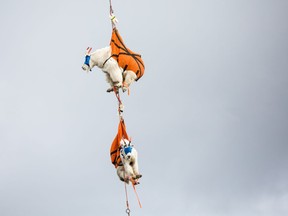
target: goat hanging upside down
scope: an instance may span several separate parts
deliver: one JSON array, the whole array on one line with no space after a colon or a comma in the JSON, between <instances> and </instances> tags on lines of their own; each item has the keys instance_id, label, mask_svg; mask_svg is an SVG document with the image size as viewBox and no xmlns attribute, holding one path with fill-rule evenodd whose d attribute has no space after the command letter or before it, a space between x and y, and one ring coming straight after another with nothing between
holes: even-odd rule
<instances>
[{"instance_id":1,"label":"goat hanging upside down","mask_svg":"<svg viewBox=\"0 0 288 216\"><path fill-rule=\"evenodd\" d=\"M85 61L82 67L82 69L86 71L90 71L95 66L101 69L106 75L106 79L111 87L106 91L109 92L113 91L113 88L116 87L116 89L122 88L123 92L125 92L133 82L138 80L143 76L145 68L143 60L141 59L141 55L135 53L125 46L123 40L118 32L119 31L114 27L110 44L111 45L101 49L97 49L97 50L91 53L92 48L88 47L86 51Z\"/></svg>"},{"instance_id":2,"label":"goat hanging upside down","mask_svg":"<svg viewBox=\"0 0 288 216\"><path fill-rule=\"evenodd\" d=\"M120 180L126 182L128 185L130 180L134 185L139 184L139 183L138 179L142 177L143 176L139 173L138 166L138 154L136 150L129 140L125 139L122 139L120 143L121 148L120 152L120 156L122 164L117 167L117 174Z\"/></svg>"}]
</instances>

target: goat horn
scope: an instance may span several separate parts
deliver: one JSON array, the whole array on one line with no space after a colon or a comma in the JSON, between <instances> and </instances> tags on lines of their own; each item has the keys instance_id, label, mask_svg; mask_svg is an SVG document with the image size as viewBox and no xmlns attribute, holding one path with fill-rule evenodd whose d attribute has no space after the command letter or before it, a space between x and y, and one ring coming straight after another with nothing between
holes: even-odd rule
<instances>
[{"instance_id":1,"label":"goat horn","mask_svg":"<svg viewBox=\"0 0 288 216\"><path fill-rule=\"evenodd\" d=\"M93 48L88 47L86 50L88 55L89 53L90 55L90 53L92 49Z\"/></svg>"}]
</instances>

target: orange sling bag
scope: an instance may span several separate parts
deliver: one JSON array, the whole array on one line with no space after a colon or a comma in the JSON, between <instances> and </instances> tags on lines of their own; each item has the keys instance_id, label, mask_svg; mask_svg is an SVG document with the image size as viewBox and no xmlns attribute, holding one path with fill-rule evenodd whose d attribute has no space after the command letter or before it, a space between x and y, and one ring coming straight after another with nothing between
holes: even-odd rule
<instances>
[{"instance_id":1,"label":"orange sling bag","mask_svg":"<svg viewBox=\"0 0 288 216\"><path fill-rule=\"evenodd\" d=\"M126 131L126 127L123 119L121 119L118 126L118 132L111 145L110 150L110 155L112 164L114 164L115 168L122 165L122 162L120 156L120 142L122 139L126 139L129 140L129 139L128 135Z\"/></svg>"},{"instance_id":2,"label":"orange sling bag","mask_svg":"<svg viewBox=\"0 0 288 216\"><path fill-rule=\"evenodd\" d=\"M136 81L142 77L144 73L145 68L144 63L142 59L140 54L135 53L125 46L124 42L117 29L115 28L114 27L112 34L112 36L110 44L112 50L111 51L112 55L110 56L112 57L117 61L119 66L123 68L123 71L128 70L135 72L137 77Z\"/></svg>"}]
</instances>

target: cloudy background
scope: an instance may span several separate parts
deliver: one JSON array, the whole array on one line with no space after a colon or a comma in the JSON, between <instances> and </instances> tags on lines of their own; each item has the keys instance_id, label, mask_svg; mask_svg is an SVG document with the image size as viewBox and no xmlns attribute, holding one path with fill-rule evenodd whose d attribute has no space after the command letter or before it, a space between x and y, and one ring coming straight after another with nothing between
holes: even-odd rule
<instances>
[{"instance_id":1,"label":"cloudy background","mask_svg":"<svg viewBox=\"0 0 288 216\"><path fill-rule=\"evenodd\" d=\"M121 95L126 109L124 115L128 132L138 150L140 169L143 175L141 183L137 188L143 207L139 208L131 186L128 191L132 216L176 216L284 216L288 215L288 70L288 1L282 0L179 0L175 1L153 0L113 0L114 11L120 21L118 28L127 45L133 50L141 53L146 64L146 74L131 87L131 96ZM108 16L109 10L108 0L93 0L73 1L61 0L39 1L1 0L0 9L0 216L63 216L126 215L124 185L118 179L109 156L110 145L116 134L118 122L116 97L106 92L108 85L102 72L96 68L88 74L81 70L86 47L100 48L108 45L111 34L111 27Z\"/></svg>"}]
</instances>

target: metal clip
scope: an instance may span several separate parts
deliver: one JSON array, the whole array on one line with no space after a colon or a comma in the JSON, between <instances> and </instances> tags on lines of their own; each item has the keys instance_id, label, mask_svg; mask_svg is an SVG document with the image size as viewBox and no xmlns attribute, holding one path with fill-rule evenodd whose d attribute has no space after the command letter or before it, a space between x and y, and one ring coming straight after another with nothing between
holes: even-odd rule
<instances>
[{"instance_id":1,"label":"metal clip","mask_svg":"<svg viewBox=\"0 0 288 216\"><path fill-rule=\"evenodd\" d=\"M131 212L129 208L127 208L126 211L127 215L130 216L130 212Z\"/></svg>"}]
</instances>

